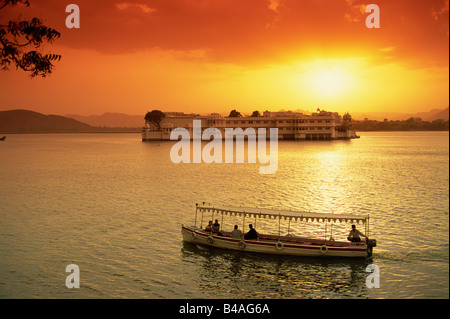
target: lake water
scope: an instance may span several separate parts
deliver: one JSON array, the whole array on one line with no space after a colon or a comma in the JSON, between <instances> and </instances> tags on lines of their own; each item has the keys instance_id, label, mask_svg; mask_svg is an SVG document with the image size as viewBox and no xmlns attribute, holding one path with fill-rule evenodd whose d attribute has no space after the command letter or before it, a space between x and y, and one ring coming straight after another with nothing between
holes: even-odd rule
<instances>
[{"instance_id":1,"label":"lake water","mask_svg":"<svg viewBox=\"0 0 450 319\"><path fill-rule=\"evenodd\" d=\"M169 155L173 142L141 142L140 134L78 134L10 135L0 146L0 298L445 298L449 298L449 132L361 132L361 139L346 141L279 142L279 170L273 175L259 175L259 164L173 164ZM371 214L370 237L378 240L372 260L323 259L291 257L275 257L205 248L182 243L181 224L194 224L195 202L219 204L295 209L315 212ZM80 289L68 289L65 284L68 264L77 264L80 270ZM370 263L378 265L380 273L380 288L366 287L366 266ZM350 224L336 225L336 236L344 236L350 229ZM298 235L304 230L302 225L292 223L291 227Z\"/></svg>"}]
</instances>

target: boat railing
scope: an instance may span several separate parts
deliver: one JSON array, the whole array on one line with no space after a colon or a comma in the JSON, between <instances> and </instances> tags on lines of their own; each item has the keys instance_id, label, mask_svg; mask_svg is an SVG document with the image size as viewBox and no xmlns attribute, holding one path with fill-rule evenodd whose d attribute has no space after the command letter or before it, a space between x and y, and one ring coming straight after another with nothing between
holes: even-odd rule
<instances>
[{"instance_id":1,"label":"boat railing","mask_svg":"<svg viewBox=\"0 0 450 319\"><path fill-rule=\"evenodd\" d=\"M214 220L214 215L222 219L221 226L225 216L234 217L242 217L242 225L249 220L254 221L255 226L258 219L264 219L276 221L278 224L278 234L281 238L276 240L288 241L290 240L299 241L302 239L290 239L285 236L281 236L281 221L288 222L288 235L290 231L291 223L300 222L316 222L325 224L325 234L322 242L327 242L326 238L331 238L332 234L333 225L350 223L355 224L364 224L364 235L367 239L369 235L369 215L364 216L351 214L318 213L302 211L284 210L280 210L265 208L239 207L225 206L214 206L208 203L203 202L202 204L197 203L196 206L194 224L197 225L197 216L202 226L205 214L211 214L210 220ZM267 237L268 241L271 238Z\"/></svg>"},{"instance_id":2,"label":"boat railing","mask_svg":"<svg viewBox=\"0 0 450 319\"><path fill-rule=\"evenodd\" d=\"M351 245L355 245L359 246L361 245L365 245L365 242L350 242L338 241L323 239L303 237L291 236L274 235L268 234L259 234L258 241L276 242L280 241L284 243L288 243L304 245L317 245L321 246L323 245L330 246L343 247L347 247ZM195 226L191 226L192 230L196 231L196 232L217 237L224 237L231 238L232 236L230 231L221 230L219 235Z\"/></svg>"}]
</instances>

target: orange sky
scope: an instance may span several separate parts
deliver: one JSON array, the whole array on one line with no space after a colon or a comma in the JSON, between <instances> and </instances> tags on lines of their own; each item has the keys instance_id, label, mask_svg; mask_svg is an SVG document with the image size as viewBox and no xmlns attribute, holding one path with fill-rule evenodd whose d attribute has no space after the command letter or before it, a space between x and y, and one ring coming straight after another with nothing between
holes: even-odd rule
<instances>
[{"instance_id":1,"label":"orange sky","mask_svg":"<svg viewBox=\"0 0 450 319\"><path fill-rule=\"evenodd\" d=\"M397 112L410 113L448 107L449 93L449 0L374 0L370 2L355 0L119 0L30 0L32 8L21 6L0 10L0 24L17 16L28 17L37 16L62 33L61 38L44 47L44 51L61 54L62 58L49 78L30 78L28 74L14 69L0 73L0 110L22 108L49 114L101 114L105 112L120 112L130 114L142 114L151 109L204 113L227 113L234 108L244 113L260 110L300 109L312 111L318 107L337 112ZM380 7L381 29L366 29L364 5L375 3ZM71 3L77 3L81 11L81 29L67 29L65 7Z\"/></svg>"}]
</instances>

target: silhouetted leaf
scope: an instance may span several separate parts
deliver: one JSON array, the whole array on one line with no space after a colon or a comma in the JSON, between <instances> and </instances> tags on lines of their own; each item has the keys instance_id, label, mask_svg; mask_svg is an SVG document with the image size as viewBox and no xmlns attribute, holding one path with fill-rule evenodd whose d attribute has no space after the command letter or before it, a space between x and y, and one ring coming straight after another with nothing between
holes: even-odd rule
<instances>
[{"instance_id":1,"label":"silhouetted leaf","mask_svg":"<svg viewBox=\"0 0 450 319\"><path fill-rule=\"evenodd\" d=\"M6 25L0 24L0 69L7 70L10 64L14 63L17 68L21 68L22 70L31 72L31 77L40 76L45 77L51 73L53 68L52 61L60 61L61 56L56 54L50 54L42 55L38 50L44 41L51 42L55 39L59 38L61 34L56 30L48 27L43 24L41 20L35 17L30 20L11 20ZM29 6L29 0L0 0L0 10L7 5L16 5L20 3ZM34 47L35 50L31 50L27 52L22 49L27 47Z\"/></svg>"}]
</instances>

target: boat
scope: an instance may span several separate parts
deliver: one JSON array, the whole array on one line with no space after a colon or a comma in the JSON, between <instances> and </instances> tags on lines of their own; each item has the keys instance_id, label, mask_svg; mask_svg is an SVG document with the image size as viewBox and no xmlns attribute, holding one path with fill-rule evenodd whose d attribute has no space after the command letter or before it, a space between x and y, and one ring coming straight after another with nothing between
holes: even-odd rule
<instances>
[{"instance_id":1,"label":"boat","mask_svg":"<svg viewBox=\"0 0 450 319\"><path fill-rule=\"evenodd\" d=\"M366 258L372 257L373 249L376 245L376 239L369 239L369 216L359 216L351 214L318 213L262 208L222 206L214 206L205 203L201 204L197 203L195 213L194 225L189 226L182 224L181 230L184 242L205 246L215 247L229 250L277 255L286 255L310 257L333 257ZM223 219L228 216L242 217L242 226L246 223L253 223L257 229L259 219L268 219L271 223L275 222L275 233L278 226L278 234L258 234L258 239L233 238L230 231L220 230L217 234L205 230L204 221L205 213L209 220L221 219L223 224ZM359 242L352 242L348 240L334 240L332 231L333 224L340 224L347 223L364 225L364 239ZM298 237L290 233L291 223L301 222L325 223L325 238ZM281 235L281 220L288 223L288 235Z\"/></svg>"}]
</instances>

